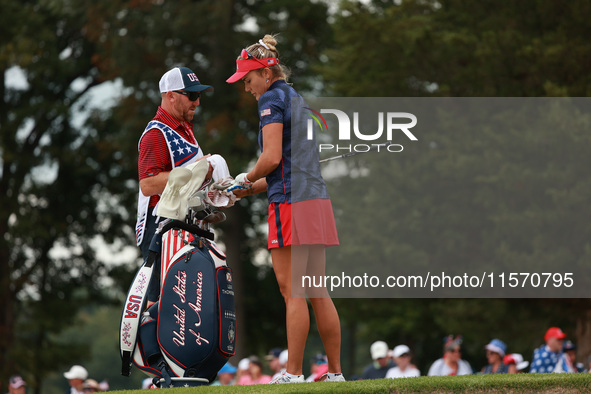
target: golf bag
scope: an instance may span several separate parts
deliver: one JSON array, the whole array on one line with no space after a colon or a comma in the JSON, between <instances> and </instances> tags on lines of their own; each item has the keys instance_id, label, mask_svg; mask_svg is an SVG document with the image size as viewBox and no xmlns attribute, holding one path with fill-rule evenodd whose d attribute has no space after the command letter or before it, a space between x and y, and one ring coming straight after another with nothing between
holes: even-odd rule
<instances>
[{"instance_id":1,"label":"golf bag","mask_svg":"<svg viewBox=\"0 0 591 394\"><path fill-rule=\"evenodd\" d=\"M190 386L204 385L212 382L221 368L235 352L236 328L234 293L231 270L227 267L225 255L214 245L212 233L189 223L177 220L170 221L159 229L151 242L149 255L137 274L128 292L121 319L120 342L123 375L129 376L132 364L154 378L155 385L159 387ZM159 301L144 311L145 298L156 259L161 259L161 288ZM177 247L172 247L171 242L177 242Z\"/></svg>"}]
</instances>

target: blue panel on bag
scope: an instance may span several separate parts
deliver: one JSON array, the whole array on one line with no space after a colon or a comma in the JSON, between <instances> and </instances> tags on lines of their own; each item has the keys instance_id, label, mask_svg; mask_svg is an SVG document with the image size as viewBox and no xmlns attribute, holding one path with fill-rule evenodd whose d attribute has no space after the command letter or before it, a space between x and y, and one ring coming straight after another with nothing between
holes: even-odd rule
<instances>
[{"instance_id":1,"label":"blue panel on bag","mask_svg":"<svg viewBox=\"0 0 591 394\"><path fill-rule=\"evenodd\" d=\"M195 248L172 264L166 276L164 288L161 295L158 331L158 341L163 352L180 367L186 369L208 358L215 349L218 332L218 321L216 307L216 300L217 294L214 263L207 250Z\"/></svg>"}]
</instances>

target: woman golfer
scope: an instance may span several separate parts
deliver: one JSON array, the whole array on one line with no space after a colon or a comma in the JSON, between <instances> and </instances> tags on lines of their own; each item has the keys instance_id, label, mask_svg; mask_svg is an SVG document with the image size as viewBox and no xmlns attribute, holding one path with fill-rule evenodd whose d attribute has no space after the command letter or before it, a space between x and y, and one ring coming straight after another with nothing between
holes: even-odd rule
<instances>
[{"instance_id":1,"label":"woman golfer","mask_svg":"<svg viewBox=\"0 0 591 394\"><path fill-rule=\"evenodd\" d=\"M267 34L263 39L243 50L236 61L237 70L226 82L231 83L243 80L246 91L254 95L258 103L258 111L260 120L258 141L261 153L253 169L236 177L235 184L239 188L232 191L239 197L267 191L269 206L269 237L268 244L277 281L286 305L286 318L288 350L288 361L285 373L270 383L290 383L303 382L302 365L305 344L310 326L306 290L313 309L319 331L328 359L328 371L323 381L346 381L341 373L340 356L341 331L338 313L326 289L303 289L302 276L323 277L325 269L325 246L339 245L331 202L320 171L316 141L301 137L307 135L305 131L292 129L292 99L302 98L287 82L287 70L279 63L276 38ZM292 180L297 179L297 187L292 188Z\"/></svg>"}]
</instances>

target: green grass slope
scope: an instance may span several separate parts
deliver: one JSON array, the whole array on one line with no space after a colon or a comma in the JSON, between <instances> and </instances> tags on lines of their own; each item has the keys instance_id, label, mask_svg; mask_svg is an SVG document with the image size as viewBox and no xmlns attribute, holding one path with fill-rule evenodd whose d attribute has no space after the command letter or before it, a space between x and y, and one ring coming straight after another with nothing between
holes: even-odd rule
<instances>
[{"instance_id":1,"label":"green grass slope","mask_svg":"<svg viewBox=\"0 0 591 394\"><path fill-rule=\"evenodd\" d=\"M426 377L399 379L386 379L337 383L327 383L323 382L279 385L269 385L213 387L173 388L166 390L166 394L187 394L264 393L558 393L591 393L591 374L581 373L579 374L554 374L478 375L451 377ZM121 394L137 394L138 390L115 392Z\"/></svg>"}]
</instances>

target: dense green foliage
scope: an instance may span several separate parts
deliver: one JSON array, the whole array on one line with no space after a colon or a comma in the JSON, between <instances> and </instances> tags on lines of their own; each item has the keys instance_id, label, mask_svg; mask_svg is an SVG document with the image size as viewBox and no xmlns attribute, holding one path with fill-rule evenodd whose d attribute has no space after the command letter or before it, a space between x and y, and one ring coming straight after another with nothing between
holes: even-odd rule
<instances>
[{"instance_id":1,"label":"dense green foliage","mask_svg":"<svg viewBox=\"0 0 591 394\"><path fill-rule=\"evenodd\" d=\"M256 154L256 102L238 86L224 83L235 68L234 61L241 48L261 37L240 26L248 20L263 31L275 33L280 19L285 60L294 59L293 79L308 87L310 59L317 58L327 44L326 6L321 3L259 2L254 6L247 1L183 1L175 2L145 1L73 2L56 0L24 1L1 1L4 38L0 53L0 69L5 77L0 82L3 100L0 105L1 147L0 199L3 207L0 219L0 383L13 373L23 374L32 390L39 391L45 375L67 369L72 363L88 363L90 343L61 341L58 334L65 328L82 324L77 318L80 308L90 304L119 303L139 263L136 258L116 267L98 256L91 241L98 237L113 245L115 260L122 247L134 245L135 198L137 191L137 140L159 103L157 84L162 73L176 65L190 66L204 83L213 84L216 93L204 97L194 123L196 136L207 153L223 154L234 174L240 172ZM268 352L267 344L282 345L285 339L280 295L269 267L250 264L255 250L265 243L259 233L264 197L246 200L229 212L229 221L218 229L237 279L237 291L245 296L238 298L239 337L255 339L240 342L241 351ZM274 301L260 309L260 301L275 292ZM109 100L92 88L105 85Z\"/></svg>"},{"instance_id":2,"label":"dense green foliage","mask_svg":"<svg viewBox=\"0 0 591 394\"><path fill-rule=\"evenodd\" d=\"M589 96L591 79L587 71L591 55L591 44L584 38L589 36L591 27L585 21L591 6L588 2L581 0L564 3L541 1L500 2L489 0L470 2L459 0L427 1L402 1L399 6L387 1L375 0L368 6L356 2L344 3L334 23L335 49L327 53L330 59L323 69L323 76L338 96L398 96L403 97L428 95L466 97L495 97Z\"/></svg>"},{"instance_id":3,"label":"dense green foliage","mask_svg":"<svg viewBox=\"0 0 591 394\"><path fill-rule=\"evenodd\" d=\"M334 257L351 255L359 262L383 261L401 270L429 264L448 268L457 263L483 267L526 267L535 272L545 267L560 271L581 268L584 274L589 258L589 210L586 198L590 191L588 117L565 116L558 105L535 118L513 114L506 122L470 123L454 112L422 131L419 143L405 143L405 151L392 159L379 155L347 160L350 173L371 169L366 181L358 178L332 181L334 203L342 214L341 221L349 224L350 236ZM591 49L584 37L589 27L579 19L589 3L576 1L566 5L542 1L520 2L468 2L453 1L403 1L399 6L386 1L343 4L333 23L335 48L326 52L330 61L318 68L330 89L329 95L351 97L484 97L522 97L587 96L591 85L586 67ZM464 334L464 355L477 370L485 363L481 347L495 336L504 339L512 350L523 353L527 360L549 325L560 325L577 337L580 360L584 362L590 351L587 299L572 300L438 300L382 299L360 304L353 300L339 300L342 318L372 340L386 339L389 344L406 343L415 348L417 365L424 371L440 352L441 338L446 333ZM367 269L368 263L359 264L358 270ZM479 110L475 104L465 111Z\"/></svg>"}]
</instances>

